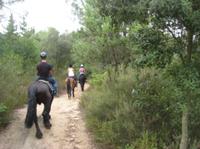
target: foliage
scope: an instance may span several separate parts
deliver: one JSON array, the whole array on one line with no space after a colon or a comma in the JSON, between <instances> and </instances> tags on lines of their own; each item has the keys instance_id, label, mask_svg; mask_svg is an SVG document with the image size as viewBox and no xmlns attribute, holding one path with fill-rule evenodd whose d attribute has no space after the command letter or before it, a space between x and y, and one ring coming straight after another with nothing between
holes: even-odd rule
<instances>
[{"instance_id":1,"label":"foliage","mask_svg":"<svg viewBox=\"0 0 200 149\"><path fill-rule=\"evenodd\" d=\"M55 69L55 70L67 68L66 67L68 63L72 62L70 55L71 45L71 37L68 35L64 34L60 35L58 31L54 28L49 28L47 32L43 31L40 32L35 35L36 42L40 51L44 50L48 52L48 61L49 61L54 65Z\"/></svg>"},{"instance_id":2,"label":"foliage","mask_svg":"<svg viewBox=\"0 0 200 149\"><path fill-rule=\"evenodd\" d=\"M174 42L169 36L165 35L160 31L153 29L155 28L150 28L146 26L142 28L137 31L133 32L133 35L131 35L132 37L138 45L138 46L141 50L139 51L142 56L141 57L137 59L137 65L140 66L144 67L145 66L155 66L159 68L163 68L168 64L170 64L174 53L176 52L175 49Z\"/></svg>"},{"instance_id":3,"label":"foliage","mask_svg":"<svg viewBox=\"0 0 200 149\"><path fill-rule=\"evenodd\" d=\"M1 73L0 80L1 84L0 88L0 92L1 96L0 99L1 107L2 111L1 116L2 121L0 123L4 123L8 122L3 120L7 119L6 120L8 119L8 115L6 113L11 110L16 106L21 103L23 97L24 91L19 89L22 89L22 78L19 77L22 75L22 67L21 63L22 59L18 56L17 56L12 53L7 53L2 56L0 60L0 75Z\"/></svg>"},{"instance_id":4,"label":"foliage","mask_svg":"<svg viewBox=\"0 0 200 149\"><path fill-rule=\"evenodd\" d=\"M124 31L124 26L120 26L113 24L112 20L113 22L112 16L105 16L99 13L98 1L87 1L86 3L84 15L84 24L86 28L85 29L80 31L74 36L75 38L73 45L73 55L75 55L75 60L80 59L89 64L94 63L98 64L104 67L109 66L114 67L117 72L118 66L122 64L126 65L130 62L131 52L127 45L126 47L127 40L126 35L126 31Z\"/></svg>"},{"instance_id":5,"label":"foliage","mask_svg":"<svg viewBox=\"0 0 200 149\"><path fill-rule=\"evenodd\" d=\"M137 142L133 144L135 145L133 146L128 147L131 149L131 148L140 149L157 149L157 140L156 136L155 136L151 134L151 136L148 132L144 132L144 133L141 138L136 141Z\"/></svg>"},{"instance_id":6,"label":"foliage","mask_svg":"<svg viewBox=\"0 0 200 149\"><path fill-rule=\"evenodd\" d=\"M95 88L85 95L82 101L82 104L86 110L87 120L89 126L95 134L98 141L124 148L127 144L131 144L137 148L139 147L152 146L152 148L161 148L164 146L168 146L177 141L176 138L180 133L180 120L181 106L177 101L181 92L181 91L176 88L172 79L164 77L159 70L145 69L140 72L127 72L127 74L121 74L115 81L117 82L106 80L100 88ZM144 133L149 132L149 135ZM151 141L147 142L149 138Z\"/></svg>"},{"instance_id":7,"label":"foliage","mask_svg":"<svg viewBox=\"0 0 200 149\"><path fill-rule=\"evenodd\" d=\"M1 102L0 107L0 125L5 125L3 124L7 123L7 112L8 108L3 104Z\"/></svg>"},{"instance_id":8,"label":"foliage","mask_svg":"<svg viewBox=\"0 0 200 149\"><path fill-rule=\"evenodd\" d=\"M191 124L198 122L187 121L188 118L194 118L196 114L199 101L199 71L196 69L200 67L198 58L199 52L199 29L200 3L195 0L150 0L118 1L111 0L107 1L103 0L86 0L84 6L82 16L84 28L77 34L82 36L76 36L76 40L73 44L73 49L74 55L77 55L76 59L81 58L85 62L96 63L108 72L108 76L111 76L107 68L114 67L115 71L115 76L124 72L119 69L120 64L126 67L132 65L135 69L150 67L153 72L152 67L157 69L158 72L161 67L164 74L155 76L150 73L134 83L138 85L136 88L141 92L138 97L138 105L134 108L139 108L138 111L142 110L140 117L149 117L147 111L156 105L157 111L149 111L158 117L152 116L153 122L155 120L163 131L157 130L152 127L145 128L150 132L149 129L154 131L158 140L162 138L166 145L169 145L172 140L177 142L174 136L170 135L175 128L175 134L176 138L182 132L181 145L180 149L185 149L199 136L194 134ZM104 123L98 125L99 128L109 129L107 139L110 138L112 144L114 139L112 136L113 123L109 121L109 126ZM174 121L167 121L161 125L161 119L166 118L162 113L167 113L164 109L169 109L173 111L170 116L166 114L167 119L171 116ZM110 94L103 90L105 96L111 97L110 101L106 101L115 104L116 102ZM181 123L180 114L189 116ZM104 99L97 97L100 95L95 93L96 101ZM170 105L178 106L171 109L165 105ZM111 82L112 86L120 84ZM129 94L123 92L124 98ZM177 63L173 63L174 59L178 59ZM180 125L184 126L180 133ZM188 136L192 139L189 143L189 138L183 136ZM141 120L144 122L149 118ZM164 130L162 126L168 128ZM117 140L123 140L123 136L121 138ZM99 106L94 104L95 108ZM140 130L138 127L134 130ZM81 51L80 56L77 54ZM142 84L142 80L146 80ZM147 81L147 86L144 85ZM162 86L167 87L162 89ZM112 111L107 112L112 113Z\"/></svg>"},{"instance_id":9,"label":"foliage","mask_svg":"<svg viewBox=\"0 0 200 149\"><path fill-rule=\"evenodd\" d=\"M200 112L199 108L200 70L199 52L200 26L200 4L199 0L125 0L121 1L111 0L80 0L81 4L76 0L73 4L84 28L69 35L65 34L61 34L54 28L50 28L46 31L35 33L34 29L28 30L24 18L21 27L22 31L18 34L15 23L11 14L6 34L0 34L0 64L4 66L0 68L1 93L0 106L4 117L8 112L21 102L14 100L14 97L22 97L26 86L31 77L35 76L35 66L39 58L39 53L42 49L48 51L48 61L54 65L55 74L59 81L60 89L64 88L64 83L66 66L71 63L78 67L82 63L86 64L87 70L90 74L92 88L89 93L86 93L82 101L82 105L84 106L89 126L96 135L97 140L109 145L114 146L113 148L139 148L144 149L149 148L178 148L180 140L186 140L182 148L195 148L200 137L199 126L199 116ZM188 121L181 121L181 115L187 114ZM0 1L1 8L5 1ZM13 81L13 86L7 83ZM134 68L134 72L129 70ZM188 135L188 139L183 137ZM12 96L8 93L13 92ZM184 132L190 132L185 135ZM6 80L2 80L6 76Z\"/></svg>"},{"instance_id":10,"label":"foliage","mask_svg":"<svg viewBox=\"0 0 200 149\"><path fill-rule=\"evenodd\" d=\"M107 73L105 72L102 74L98 74L92 73L90 80L91 78L90 83L90 84L94 86L98 86L102 85L107 76Z\"/></svg>"}]
</instances>

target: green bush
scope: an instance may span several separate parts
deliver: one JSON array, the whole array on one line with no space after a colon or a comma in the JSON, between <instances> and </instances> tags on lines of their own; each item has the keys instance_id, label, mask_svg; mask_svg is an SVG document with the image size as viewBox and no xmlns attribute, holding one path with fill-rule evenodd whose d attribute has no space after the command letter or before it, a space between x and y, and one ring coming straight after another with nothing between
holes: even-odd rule
<instances>
[{"instance_id":1,"label":"green bush","mask_svg":"<svg viewBox=\"0 0 200 149\"><path fill-rule=\"evenodd\" d=\"M0 125L3 125L7 123L8 121L8 116L7 118L8 113L8 109L7 106L6 106L2 103L0 103Z\"/></svg>"},{"instance_id":2,"label":"green bush","mask_svg":"<svg viewBox=\"0 0 200 149\"><path fill-rule=\"evenodd\" d=\"M157 141L158 140L156 136L157 135L149 134L148 132L144 132L141 137L142 138L140 138L135 141L136 142L132 144L135 144L128 147L126 148L129 149L156 149L158 148L157 145L158 144Z\"/></svg>"},{"instance_id":3,"label":"green bush","mask_svg":"<svg viewBox=\"0 0 200 149\"><path fill-rule=\"evenodd\" d=\"M103 73L93 73L90 78L90 84L94 86L98 86L102 85L104 80L106 79L107 75L107 73L105 72Z\"/></svg>"},{"instance_id":4,"label":"green bush","mask_svg":"<svg viewBox=\"0 0 200 149\"><path fill-rule=\"evenodd\" d=\"M9 112L17 106L21 105L26 100L25 96L26 94L26 90L24 86L25 77L23 77L22 61L21 57L18 56L12 53L8 53L1 56L0 61L0 83L1 81L0 90L0 96L1 94L0 101L0 122L1 124L6 123L9 119L8 114L9 116Z\"/></svg>"},{"instance_id":5,"label":"green bush","mask_svg":"<svg viewBox=\"0 0 200 149\"><path fill-rule=\"evenodd\" d=\"M146 149L148 145L153 149L159 148L163 148L163 146L168 146L177 141L176 137L180 135L181 109L177 102L180 92L176 87L170 77L166 78L161 71L152 69L144 69L139 72L133 72L129 71L125 74L120 74L115 81L104 80L102 84L99 88L93 88L83 96L82 105L85 108L88 127L94 132L98 141L102 142L109 145L114 145L114 148L129 148L133 147L137 149Z\"/></svg>"}]
</instances>

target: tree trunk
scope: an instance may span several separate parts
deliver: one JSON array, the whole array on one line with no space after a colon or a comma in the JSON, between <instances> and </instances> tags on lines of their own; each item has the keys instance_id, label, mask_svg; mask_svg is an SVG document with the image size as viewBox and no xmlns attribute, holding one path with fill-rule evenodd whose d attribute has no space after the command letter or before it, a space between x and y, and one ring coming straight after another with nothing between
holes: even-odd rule
<instances>
[{"instance_id":1,"label":"tree trunk","mask_svg":"<svg viewBox=\"0 0 200 149\"><path fill-rule=\"evenodd\" d=\"M188 117L189 115L188 106L187 104L184 110L183 109L182 118L182 134L181 138L180 149L187 149L188 145Z\"/></svg>"},{"instance_id":2,"label":"tree trunk","mask_svg":"<svg viewBox=\"0 0 200 149\"><path fill-rule=\"evenodd\" d=\"M187 60L189 64L191 61L192 52L193 44L193 35L192 31L188 31L187 34L188 32L187 37Z\"/></svg>"},{"instance_id":3,"label":"tree trunk","mask_svg":"<svg viewBox=\"0 0 200 149\"><path fill-rule=\"evenodd\" d=\"M180 149L187 149L188 147L188 135L189 137L188 131L188 127L189 121L188 123L189 111L189 106L187 103L184 110L183 109L182 118L182 133L181 138ZM190 30L188 30L187 33L187 63L190 64L192 59L192 55L193 43L193 32Z\"/></svg>"}]
</instances>

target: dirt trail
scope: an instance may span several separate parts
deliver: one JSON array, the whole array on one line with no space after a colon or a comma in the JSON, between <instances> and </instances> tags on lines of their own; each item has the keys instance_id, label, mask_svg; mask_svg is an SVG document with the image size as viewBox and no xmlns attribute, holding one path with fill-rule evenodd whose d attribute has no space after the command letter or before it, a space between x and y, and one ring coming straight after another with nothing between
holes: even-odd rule
<instances>
[{"instance_id":1,"label":"dirt trail","mask_svg":"<svg viewBox=\"0 0 200 149\"><path fill-rule=\"evenodd\" d=\"M42 118L41 114L43 109L43 105L38 105L37 110L38 119L40 127L43 133L43 138L39 140L34 136L36 131L34 126L30 129L26 129L24 126L24 120L26 112L26 108L16 110L14 114L14 119L8 127L4 131L0 133L0 149L97 149L95 145L93 144L90 136L85 127L85 123L83 120L81 112L79 106L79 100L81 93L80 88L78 88L75 94L76 98L68 100L67 95L63 95L59 97L54 99L52 106L51 114L52 120L51 118L52 128L49 130L45 129L42 122ZM86 89L88 86L86 84Z\"/></svg>"}]
</instances>

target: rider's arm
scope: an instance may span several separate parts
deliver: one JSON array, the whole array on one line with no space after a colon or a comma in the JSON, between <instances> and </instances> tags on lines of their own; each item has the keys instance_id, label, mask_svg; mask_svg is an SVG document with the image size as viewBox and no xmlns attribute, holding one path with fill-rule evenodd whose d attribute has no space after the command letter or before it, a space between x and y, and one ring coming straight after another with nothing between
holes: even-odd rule
<instances>
[{"instance_id":1,"label":"rider's arm","mask_svg":"<svg viewBox=\"0 0 200 149\"><path fill-rule=\"evenodd\" d=\"M49 72L49 73L52 77L53 73L53 69L52 68Z\"/></svg>"},{"instance_id":2,"label":"rider's arm","mask_svg":"<svg viewBox=\"0 0 200 149\"><path fill-rule=\"evenodd\" d=\"M69 67L67 70L67 76L69 76Z\"/></svg>"},{"instance_id":3,"label":"rider's arm","mask_svg":"<svg viewBox=\"0 0 200 149\"><path fill-rule=\"evenodd\" d=\"M53 66L51 65L49 65L49 75L52 76L53 74Z\"/></svg>"},{"instance_id":4,"label":"rider's arm","mask_svg":"<svg viewBox=\"0 0 200 149\"><path fill-rule=\"evenodd\" d=\"M38 66L39 68L38 64L36 68L37 75L39 75L39 70Z\"/></svg>"}]
</instances>

